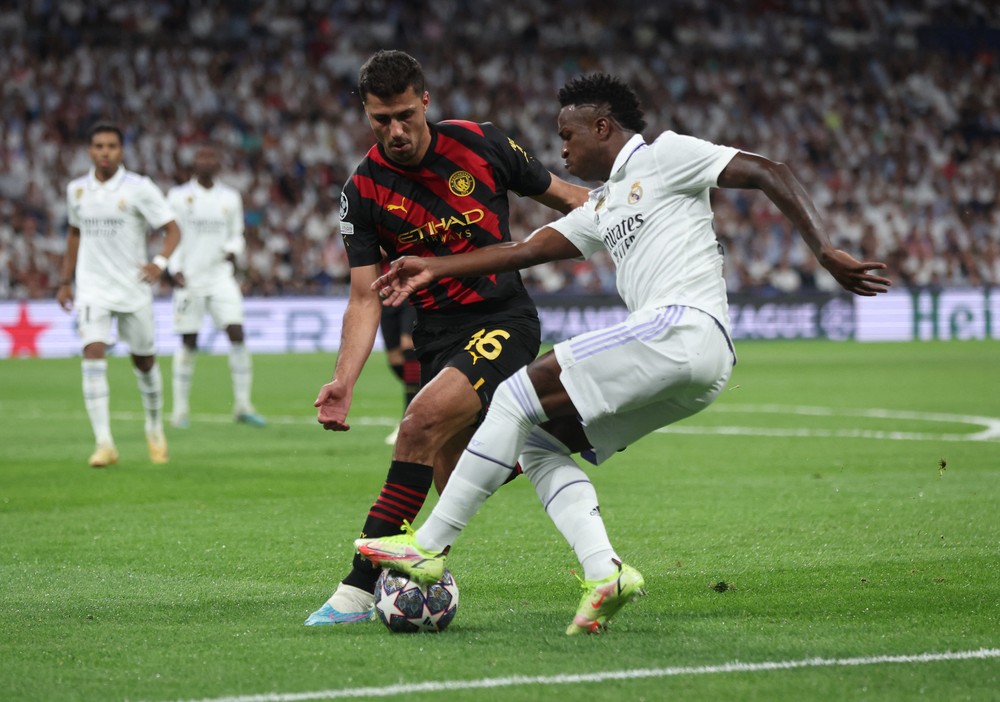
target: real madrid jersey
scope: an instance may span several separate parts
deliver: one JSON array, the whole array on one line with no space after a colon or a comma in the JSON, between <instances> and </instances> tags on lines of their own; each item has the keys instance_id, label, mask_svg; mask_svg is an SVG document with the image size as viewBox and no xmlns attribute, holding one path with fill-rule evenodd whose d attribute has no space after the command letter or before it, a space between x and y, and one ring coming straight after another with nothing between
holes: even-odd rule
<instances>
[{"instance_id":1,"label":"real madrid jersey","mask_svg":"<svg viewBox=\"0 0 1000 702\"><path fill-rule=\"evenodd\" d=\"M340 230L352 268L378 263L385 254L390 260L402 255L431 256L451 255L510 240L508 191L523 195L537 195L545 192L551 184L551 174L535 159L491 124L460 121L446 121L430 125L432 138L425 158L415 167L400 166L386 156L380 144L373 147L345 185L341 198ZM534 308L516 271L499 274L437 281L411 298L421 324L445 323L453 325L495 309Z\"/></svg>"},{"instance_id":2,"label":"real madrid jersey","mask_svg":"<svg viewBox=\"0 0 1000 702\"><path fill-rule=\"evenodd\" d=\"M729 329L726 290L722 273L723 257L713 229L709 190L717 186L718 176L739 150L668 131L648 145L639 134L631 138L616 158L610 178L603 186L592 191L586 204L550 225L575 245L586 258L605 248L611 255L617 269L617 289L630 311L672 305L683 305L702 309Z\"/></svg>"},{"instance_id":3,"label":"real madrid jersey","mask_svg":"<svg viewBox=\"0 0 1000 702\"><path fill-rule=\"evenodd\" d=\"M162 193L150 179L120 167L113 177L103 183L97 179L93 168L88 175L72 180L67 187L68 223L81 231L76 267L76 306L94 305L117 312L135 311L152 300L152 286L141 281L141 267L148 261L146 240L149 229L159 229L174 219L174 215Z\"/></svg>"},{"instance_id":4,"label":"real madrid jersey","mask_svg":"<svg viewBox=\"0 0 1000 702\"><path fill-rule=\"evenodd\" d=\"M204 188L195 178L188 182L170 189L167 196L168 202L175 213L182 235L180 244L170 259L170 272L183 272L186 288L196 294L208 294L216 285L227 283L233 276L233 266L227 259L227 255L241 256L245 248L243 209L241 195L234 189L217 181L211 188Z\"/></svg>"}]
</instances>

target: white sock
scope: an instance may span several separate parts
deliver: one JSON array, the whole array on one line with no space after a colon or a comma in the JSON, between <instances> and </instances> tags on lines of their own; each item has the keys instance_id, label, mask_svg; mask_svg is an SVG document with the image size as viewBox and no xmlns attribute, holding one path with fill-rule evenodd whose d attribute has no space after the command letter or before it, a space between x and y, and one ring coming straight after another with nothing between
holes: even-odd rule
<instances>
[{"instance_id":1,"label":"white sock","mask_svg":"<svg viewBox=\"0 0 1000 702\"><path fill-rule=\"evenodd\" d=\"M173 392L172 397L174 417L186 417L189 413L189 399L195 365L195 353L182 343L174 354L172 362L172 384Z\"/></svg>"},{"instance_id":2,"label":"white sock","mask_svg":"<svg viewBox=\"0 0 1000 702\"><path fill-rule=\"evenodd\" d=\"M162 377L158 364L155 360L149 371L145 372L133 368L141 395L145 414L145 429L147 433L162 433L163 429L162 420L163 395L162 388Z\"/></svg>"},{"instance_id":3,"label":"white sock","mask_svg":"<svg viewBox=\"0 0 1000 702\"><path fill-rule=\"evenodd\" d=\"M107 378L107 359L83 359L82 364L82 381L85 406L90 420L97 444L114 445L110 429L109 404L109 386Z\"/></svg>"},{"instance_id":4,"label":"white sock","mask_svg":"<svg viewBox=\"0 0 1000 702\"><path fill-rule=\"evenodd\" d=\"M439 551L450 545L489 496L506 481L514 467L526 439L533 427L547 419L525 369L523 368L500 385L492 401L485 419L470 441L437 504L425 523L416 533L417 542L422 548Z\"/></svg>"},{"instance_id":5,"label":"white sock","mask_svg":"<svg viewBox=\"0 0 1000 702\"><path fill-rule=\"evenodd\" d=\"M252 361L249 352L244 343L233 343L230 348L229 355L229 364L232 380L234 400L234 410L236 414L249 413L253 411L250 398L252 382Z\"/></svg>"},{"instance_id":6,"label":"white sock","mask_svg":"<svg viewBox=\"0 0 1000 702\"><path fill-rule=\"evenodd\" d=\"M585 580L601 580L617 572L618 568L612 559L620 560L610 542L600 513L596 491L588 476L572 459L567 448L554 437L537 427L529 438L519 458L523 472L531 481L547 513L576 554L583 569Z\"/></svg>"}]
</instances>

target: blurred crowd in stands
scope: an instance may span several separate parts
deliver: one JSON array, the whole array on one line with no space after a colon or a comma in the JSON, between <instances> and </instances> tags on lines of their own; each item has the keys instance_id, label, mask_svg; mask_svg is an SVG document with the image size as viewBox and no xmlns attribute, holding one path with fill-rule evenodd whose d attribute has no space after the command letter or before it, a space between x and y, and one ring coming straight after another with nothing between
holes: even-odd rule
<instances>
[{"instance_id":1,"label":"blurred crowd in stands","mask_svg":"<svg viewBox=\"0 0 1000 702\"><path fill-rule=\"evenodd\" d=\"M344 294L350 270L338 234L339 188L374 141L354 88L359 66L377 48L402 48L421 60L429 80L432 117L492 121L564 178L555 126L557 89L569 78L592 69L617 73L636 85L645 103L649 139L667 128L788 162L813 196L836 243L864 258L888 261L898 286L1000 286L1000 4L990 0L780 0L636 2L504 0L412 2L408 0L250 0L234 3L187 0L21 0L0 10L0 298L52 297L66 237L65 184L89 169L85 133L97 121L117 122L126 132L126 167L150 176L164 189L187 178L194 146L210 138L225 147L224 180L244 193L248 244L243 281L249 295ZM769 295L832 290L834 286L774 207L749 191L714 191L716 231L725 248L729 290ZM524 274L535 291L577 293L614 291L610 259L541 266ZM533 201L516 199L511 224L515 237L524 237L553 216Z\"/></svg>"}]
</instances>

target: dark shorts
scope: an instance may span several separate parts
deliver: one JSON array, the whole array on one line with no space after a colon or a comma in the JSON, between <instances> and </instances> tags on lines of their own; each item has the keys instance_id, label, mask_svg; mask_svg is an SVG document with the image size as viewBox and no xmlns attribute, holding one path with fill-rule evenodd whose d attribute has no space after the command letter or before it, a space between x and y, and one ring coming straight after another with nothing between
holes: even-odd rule
<instances>
[{"instance_id":1,"label":"dark shorts","mask_svg":"<svg viewBox=\"0 0 1000 702\"><path fill-rule=\"evenodd\" d=\"M380 329L384 344L387 350L401 347L401 335L412 335L416 318L416 310L409 304L404 304L397 307L383 307L380 322Z\"/></svg>"},{"instance_id":2,"label":"dark shorts","mask_svg":"<svg viewBox=\"0 0 1000 702\"><path fill-rule=\"evenodd\" d=\"M418 331L415 342L421 365L421 386L425 385L446 367L454 367L466 376L479 396L482 405L481 420L499 384L537 357L540 346L540 323L536 313L518 310L508 313L498 313L485 317L474 325L453 329L443 328Z\"/></svg>"}]
</instances>

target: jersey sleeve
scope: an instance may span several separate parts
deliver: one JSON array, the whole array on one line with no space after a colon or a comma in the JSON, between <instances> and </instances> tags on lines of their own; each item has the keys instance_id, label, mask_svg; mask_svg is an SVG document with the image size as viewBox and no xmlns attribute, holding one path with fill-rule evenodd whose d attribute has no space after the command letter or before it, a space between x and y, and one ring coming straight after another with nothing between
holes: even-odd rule
<instances>
[{"instance_id":1,"label":"jersey sleeve","mask_svg":"<svg viewBox=\"0 0 1000 702\"><path fill-rule=\"evenodd\" d=\"M171 221L175 220L175 215L167 200L160 190L148 176L144 176L140 186L137 190L137 198L136 207L150 226L154 229L159 229Z\"/></svg>"},{"instance_id":2,"label":"jersey sleeve","mask_svg":"<svg viewBox=\"0 0 1000 702\"><path fill-rule=\"evenodd\" d=\"M597 227L594 222L595 212L593 201L589 201L582 206L575 209L561 218L547 225L558 231L580 251L584 259L588 259L597 252L605 248Z\"/></svg>"},{"instance_id":3,"label":"jersey sleeve","mask_svg":"<svg viewBox=\"0 0 1000 702\"><path fill-rule=\"evenodd\" d=\"M364 177L356 173L345 185L341 193L340 206L340 232L346 251L350 268L371 265L379 262L383 257L377 238L376 224L371 214L370 202L361 196L356 180Z\"/></svg>"},{"instance_id":4,"label":"jersey sleeve","mask_svg":"<svg viewBox=\"0 0 1000 702\"><path fill-rule=\"evenodd\" d=\"M659 175L664 186L670 190L682 192L696 192L717 186L719 175L740 150L731 147L722 146L694 137L679 134L669 131L662 134L653 144Z\"/></svg>"},{"instance_id":5,"label":"jersey sleeve","mask_svg":"<svg viewBox=\"0 0 1000 702\"><path fill-rule=\"evenodd\" d=\"M523 196L535 196L544 193L551 184L551 173L527 151L503 133L491 123L482 123L484 136L490 145L494 158L494 166L502 176L507 189Z\"/></svg>"}]
</instances>

